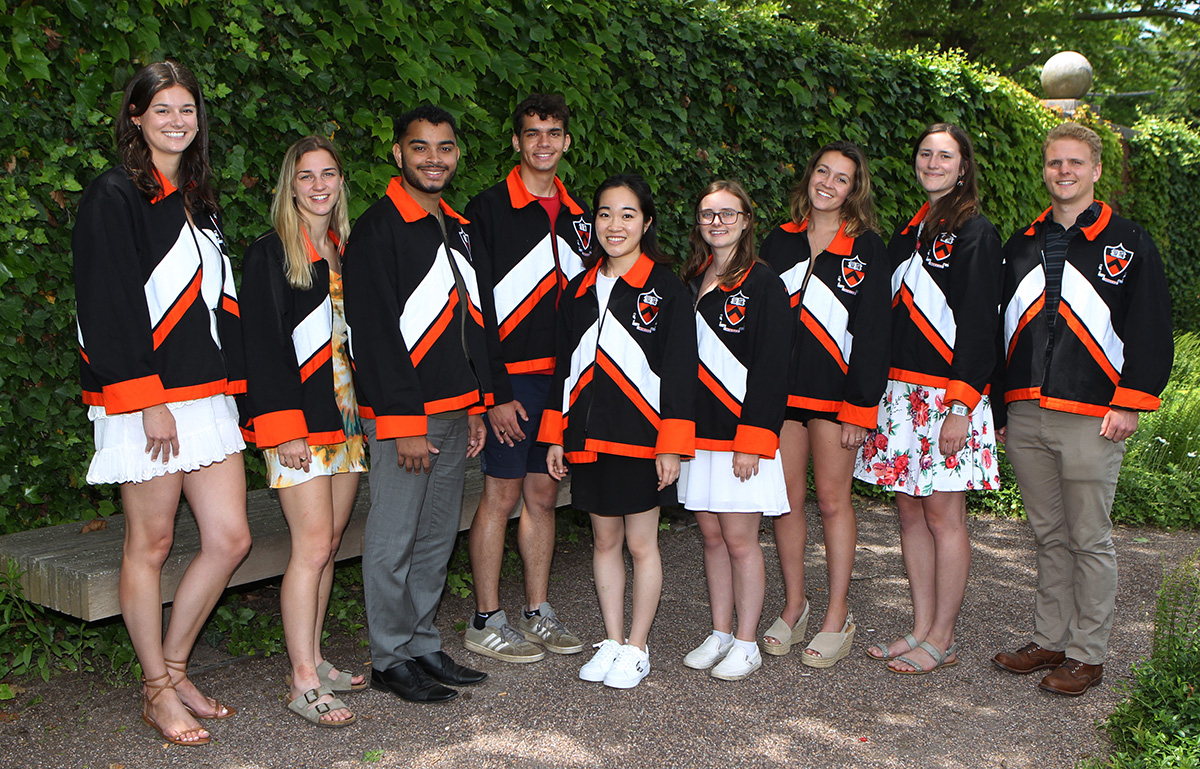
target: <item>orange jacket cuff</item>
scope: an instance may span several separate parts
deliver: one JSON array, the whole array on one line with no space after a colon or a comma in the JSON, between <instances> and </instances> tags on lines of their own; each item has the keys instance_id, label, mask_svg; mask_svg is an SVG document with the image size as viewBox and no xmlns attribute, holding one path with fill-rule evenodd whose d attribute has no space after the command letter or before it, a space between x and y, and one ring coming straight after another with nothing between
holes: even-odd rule
<instances>
[{"instance_id":1,"label":"orange jacket cuff","mask_svg":"<svg viewBox=\"0 0 1200 769\"><path fill-rule=\"evenodd\" d=\"M1150 394L1127 388L1117 387L1110 403L1112 407L1138 411L1155 411L1161 406L1161 399Z\"/></svg>"},{"instance_id":2,"label":"orange jacket cuff","mask_svg":"<svg viewBox=\"0 0 1200 769\"><path fill-rule=\"evenodd\" d=\"M165 389L159 376L156 374L148 376L116 383L103 387L104 404L106 412L110 415L128 413L168 402Z\"/></svg>"},{"instance_id":3,"label":"orange jacket cuff","mask_svg":"<svg viewBox=\"0 0 1200 769\"><path fill-rule=\"evenodd\" d=\"M267 413L254 417L252 423L256 445L260 448L273 448L293 439L306 439L308 435L307 425L302 409L291 409Z\"/></svg>"},{"instance_id":4,"label":"orange jacket cuff","mask_svg":"<svg viewBox=\"0 0 1200 769\"><path fill-rule=\"evenodd\" d=\"M427 417L422 416L376 416L376 439L381 440L428 435Z\"/></svg>"},{"instance_id":5,"label":"orange jacket cuff","mask_svg":"<svg viewBox=\"0 0 1200 769\"><path fill-rule=\"evenodd\" d=\"M553 445L561 445L563 441L564 423L562 412L547 409L543 411L537 441Z\"/></svg>"},{"instance_id":6,"label":"orange jacket cuff","mask_svg":"<svg viewBox=\"0 0 1200 769\"><path fill-rule=\"evenodd\" d=\"M756 454L761 457L769 459L774 457L779 447L779 439L777 434L764 428L742 424L738 426L733 442L733 451L749 454Z\"/></svg>"},{"instance_id":7,"label":"orange jacket cuff","mask_svg":"<svg viewBox=\"0 0 1200 769\"><path fill-rule=\"evenodd\" d=\"M695 423L689 420L673 419L663 419L660 424L654 454L677 454L690 457L694 456L695 446Z\"/></svg>"},{"instance_id":8,"label":"orange jacket cuff","mask_svg":"<svg viewBox=\"0 0 1200 769\"><path fill-rule=\"evenodd\" d=\"M965 405L969 410L973 411L978 404L982 396L979 392L969 385L959 380L950 380L947 386L944 401L947 404L953 401L958 401Z\"/></svg>"},{"instance_id":9,"label":"orange jacket cuff","mask_svg":"<svg viewBox=\"0 0 1200 769\"><path fill-rule=\"evenodd\" d=\"M878 406L864 407L856 406L849 403L843 403L838 411L838 417L839 421L872 430L877 427L878 411Z\"/></svg>"}]
</instances>

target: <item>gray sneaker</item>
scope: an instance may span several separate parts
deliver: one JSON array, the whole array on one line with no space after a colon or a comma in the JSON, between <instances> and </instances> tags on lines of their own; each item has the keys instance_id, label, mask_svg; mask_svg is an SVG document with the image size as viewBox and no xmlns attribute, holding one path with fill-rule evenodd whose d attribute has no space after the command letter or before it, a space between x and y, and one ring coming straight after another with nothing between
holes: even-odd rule
<instances>
[{"instance_id":1,"label":"gray sneaker","mask_svg":"<svg viewBox=\"0 0 1200 769\"><path fill-rule=\"evenodd\" d=\"M507 623L505 612L501 610L489 617L484 629L479 631L469 622L465 633L464 646L467 650L507 662L520 663L531 663L544 659L546 653L535 645L529 642L518 632Z\"/></svg>"},{"instance_id":2,"label":"gray sneaker","mask_svg":"<svg viewBox=\"0 0 1200 769\"><path fill-rule=\"evenodd\" d=\"M574 654L583 651L583 643L578 637L571 633L557 617L554 611L548 603L544 602L539 607L540 616L526 617L522 611L516 624L527 640L542 644L549 651L560 654Z\"/></svg>"}]
</instances>

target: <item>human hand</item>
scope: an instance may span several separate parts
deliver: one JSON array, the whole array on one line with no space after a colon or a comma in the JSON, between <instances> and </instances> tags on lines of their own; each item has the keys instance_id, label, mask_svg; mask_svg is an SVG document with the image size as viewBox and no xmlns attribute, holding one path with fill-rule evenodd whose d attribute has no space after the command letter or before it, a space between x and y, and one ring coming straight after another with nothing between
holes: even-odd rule
<instances>
[{"instance_id":1,"label":"human hand","mask_svg":"<svg viewBox=\"0 0 1200 769\"><path fill-rule=\"evenodd\" d=\"M516 441L524 440L525 434L521 425L522 421L528 422L528 415L522 404L515 399L506 403L497 405L488 411L488 419L495 437L509 446L513 446Z\"/></svg>"},{"instance_id":2,"label":"human hand","mask_svg":"<svg viewBox=\"0 0 1200 769\"><path fill-rule=\"evenodd\" d=\"M556 444L549 446L547 454L547 466L548 472L556 481L560 481L565 477L567 470L564 461L564 451L561 445Z\"/></svg>"},{"instance_id":3,"label":"human hand","mask_svg":"<svg viewBox=\"0 0 1200 769\"><path fill-rule=\"evenodd\" d=\"M1139 420L1139 412L1122 409L1110 409L1103 418L1100 435L1113 442L1119 442L1124 440L1134 433L1137 428Z\"/></svg>"},{"instance_id":4,"label":"human hand","mask_svg":"<svg viewBox=\"0 0 1200 769\"><path fill-rule=\"evenodd\" d=\"M280 463L285 467L296 470L301 470L306 473L310 471L311 453L306 440L302 438L298 438L286 442L279 445L276 450Z\"/></svg>"},{"instance_id":5,"label":"human hand","mask_svg":"<svg viewBox=\"0 0 1200 769\"><path fill-rule=\"evenodd\" d=\"M1006 437L1007 427L1000 427L995 430L995 435L997 440L1000 444L1004 444L1006 441Z\"/></svg>"},{"instance_id":6,"label":"human hand","mask_svg":"<svg viewBox=\"0 0 1200 769\"><path fill-rule=\"evenodd\" d=\"M145 450L150 456L151 462L161 460L164 465L168 463L169 456L179 456L179 444L175 419L173 415L165 404L161 404L142 409L143 428L147 439Z\"/></svg>"},{"instance_id":7,"label":"human hand","mask_svg":"<svg viewBox=\"0 0 1200 769\"><path fill-rule=\"evenodd\" d=\"M395 438L398 457L398 465L402 467L409 473L427 473L431 470L430 455L439 453L438 449L429 442L426 435Z\"/></svg>"},{"instance_id":8,"label":"human hand","mask_svg":"<svg viewBox=\"0 0 1200 769\"><path fill-rule=\"evenodd\" d=\"M842 447L847 450L856 451L861 447L867 433L867 429L857 425L844 422L842 424L841 443Z\"/></svg>"},{"instance_id":9,"label":"human hand","mask_svg":"<svg viewBox=\"0 0 1200 769\"><path fill-rule=\"evenodd\" d=\"M732 466L734 475L742 482L748 481L752 477L758 473L760 457L756 454L751 454L735 451L733 453Z\"/></svg>"},{"instance_id":10,"label":"human hand","mask_svg":"<svg viewBox=\"0 0 1200 769\"><path fill-rule=\"evenodd\" d=\"M466 454L468 458L478 456L481 452L484 446L486 438L486 427L481 415L471 414L468 417L468 448Z\"/></svg>"},{"instance_id":11,"label":"human hand","mask_svg":"<svg viewBox=\"0 0 1200 769\"><path fill-rule=\"evenodd\" d=\"M656 471L659 479L658 490L661 491L676 481L680 474L680 456L677 454L658 454L655 459Z\"/></svg>"},{"instance_id":12,"label":"human hand","mask_svg":"<svg viewBox=\"0 0 1200 769\"><path fill-rule=\"evenodd\" d=\"M969 417L948 414L943 421L938 438L938 448L943 457L948 457L956 454L965 447L969 431Z\"/></svg>"}]
</instances>

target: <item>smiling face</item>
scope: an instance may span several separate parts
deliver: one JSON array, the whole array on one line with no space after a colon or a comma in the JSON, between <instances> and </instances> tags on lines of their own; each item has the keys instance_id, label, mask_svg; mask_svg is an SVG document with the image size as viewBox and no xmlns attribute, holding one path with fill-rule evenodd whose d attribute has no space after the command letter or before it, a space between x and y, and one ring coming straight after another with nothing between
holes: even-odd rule
<instances>
[{"instance_id":1,"label":"smiling face","mask_svg":"<svg viewBox=\"0 0 1200 769\"><path fill-rule=\"evenodd\" d=\"M1082 208L1093 203L1095 193L1094 186L1101 174L1101 164L1092 159L1092 151L1086 143L1075 139L1063 138L1054 141L1045 148L1043 179L1055 205L1068 206L1078 203Z\"/></svg>"},{"instance_id":2,"label":"smiling face","mask_svg":"<svg viewBox=\"0 0 1200 769\"><path fill-rule=\"evenodd\" d=\"M702 198L697 209L697 225L702 238L714 252L730 253L742 237L749 226L749 218L743 208L743 204L737 196L728 190L719 190ZM722 213L727 220L737 214L733 223L722 222ZM698 219L712 217L711 222L707 224L700 223Z\"/></svg>"},{"instance_id":3,"label":"smiling face","mask_svg":"<svg viewBox=\"0 0 1200 769\"><path fill-rule=\"evenodd\" d=\"M131 117L151 151L151 157L157 167L166 168L174 166L178 161L178 156L184 152L196 137L198 128L198 112L195 97L183 86L175 85L159 91L151 97L149 105L142 115ZM130 105L131 110L141 105Z\"/></svg>"},{"instance_id":4,"label":"smiling face","mask_svg":"<svg viewBox=\"0 0 1200 769\"><path fill-rule=\"evenodd\" d=\"M535 114L524 116L521 133L512 137L513 149L520 153L520 161L522 168L551 173L555 172L563 154L571 144L571 137L564 131L562 120L549 116L544 119Z\"/></svg>"},{"instance_id":5,"label":"smiling face","mask_svg":"<svg viewBox=\"0 0 1200 769\"><path fill-rule=\"evenodd\" d=\"M927 135L922 141L917 151L914 166L918 180L926 192L930 202L935 202L953 189L965 170L961 148L949 132L939 132Z\"/></svg>"},{"instance_id":6,"label":"smiling face","mask_svg":"<svg viewBox=\"0 0 1200 769\"><path fill-rule=\"evenodd\" d=\"M393 146L393 155L402 173L403 186L419 202L435 202L455 175L460 154L453 127L448 123L433 124L425 120L415 120L408 127L400 141Z\"/></svg>"},{"instance_id":7,"label":"smiling face","mask_svg":"<svg viewBox=\"0 0 1200 769\"><path fill-rule=\"evenodd\" d=\"M808 196L811 208L815 211L830 212L840 211L847 198L854 191L857 167L854 161L839 152L830 151L822 155L814 168L808 184Z\"/></svg>"},{"instance_id":8,"label":"smiling face","mask_svg":"<svg viewBox=\"0 0 1200 769\"><path fill-rule=\"evenodd\" d=\"M627 187L614 187L604 191L599 198L595 218L595 229L604 250L609 258L617 258L641 254L641 237L650 226L651 220L646 219L634 192Z\"/></svg>"},{"instance_id":9,"label":"smiling face","mask_svg":"<svg viewBox=\"0 0 1200 769\"><path fill-rule=\"evenodd\" d=\"M343 182L343 177L334 158L327 150L319 149L304 153L297 162L295 175L293 179L293 199L302 218L310 224L317 218L330 216L341 195Z\"/></svg>"}]
</instances>

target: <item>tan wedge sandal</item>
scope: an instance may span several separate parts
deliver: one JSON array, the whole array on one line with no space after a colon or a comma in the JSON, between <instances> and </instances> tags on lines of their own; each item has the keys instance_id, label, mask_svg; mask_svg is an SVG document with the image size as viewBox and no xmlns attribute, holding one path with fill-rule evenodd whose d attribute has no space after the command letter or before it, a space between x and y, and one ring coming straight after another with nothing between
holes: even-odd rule
<instances>
[{"instance_id":1,"label":"tan wedge sandal","mask_svg":"<svg viewBox=\"0 0 1200 769\"><path fill-rule=\"evenodd\" d=\"M820 632L816 634L801 656L803 664L810 667L822 669L831 667L850 653L853 643L856 630L853 614L849 612L841 630L836 632ZM816 651L816 655L807 653L809 650Z\"/></svg>"}]
</instances>

